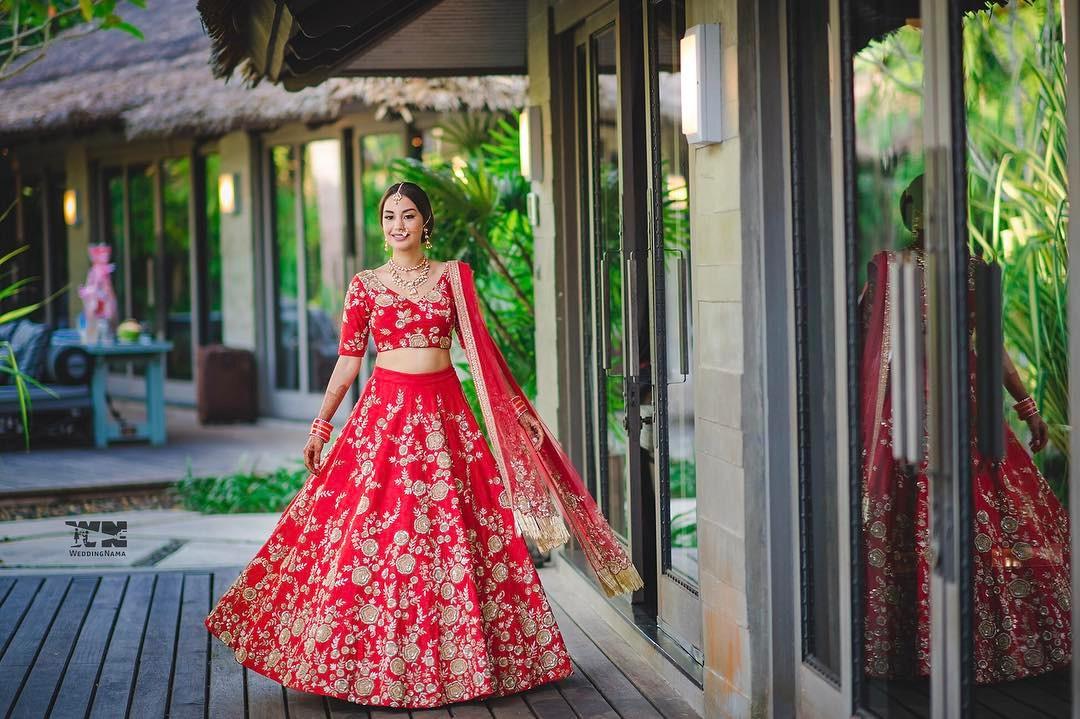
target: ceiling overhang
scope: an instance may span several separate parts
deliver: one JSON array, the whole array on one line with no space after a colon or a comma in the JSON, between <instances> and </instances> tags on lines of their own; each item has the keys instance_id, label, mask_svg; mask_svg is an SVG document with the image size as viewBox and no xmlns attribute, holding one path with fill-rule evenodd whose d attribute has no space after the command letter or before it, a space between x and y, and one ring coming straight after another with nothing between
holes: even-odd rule
<instances>
[{"instance_id":1,"label":"ceiling overhang","mask_svg":"<svg viewBox=\"0 0 1080 719\"><path fill-rule=\"evenodd\" d=\"M215 73L226 77L247 60L244 75L251 81L269 80L293 91L315 85L330 77L392 76L441 77L472 75L513 75L526 73L527 0L368 0L359 4L330 0L199 0L198 7L214 45Z\"/></svg>"}]
</instances>

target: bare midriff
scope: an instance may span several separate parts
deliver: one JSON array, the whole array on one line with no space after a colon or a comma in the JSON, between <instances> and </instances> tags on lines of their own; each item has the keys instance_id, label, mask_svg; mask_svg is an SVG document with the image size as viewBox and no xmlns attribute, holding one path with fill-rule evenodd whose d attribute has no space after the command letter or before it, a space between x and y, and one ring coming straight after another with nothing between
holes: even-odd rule
<instances>
[{"instance_id":1,"label":"bare midriff","mask_svg":"<svg viewBox=\"0 0 1080 719\"><path fill-rule=\"evenodd\" d=\"M411 373L422 373L439 371L451 365L450 350L434 347L427 348L401 348L379 351L375 361L375 366L396 371Z\"/></svg>"}]
</instances>

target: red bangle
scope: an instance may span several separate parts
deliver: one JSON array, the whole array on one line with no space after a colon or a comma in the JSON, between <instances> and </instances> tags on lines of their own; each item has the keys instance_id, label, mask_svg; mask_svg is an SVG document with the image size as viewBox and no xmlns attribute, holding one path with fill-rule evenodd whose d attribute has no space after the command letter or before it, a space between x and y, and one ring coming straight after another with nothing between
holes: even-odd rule
<instances>
[{"instance_id":1,"label":"red bangle","mask_svg":"<svg viewBox=\"0 0 1080 719\"><path fill-rule=\"evenodd\" d=\"M527 402L521 396L513 396L511 399L511 403L515 410L516 416L519 416L528 410Z\"/></svg>"},{"instance_id":2,"label":"red bangle","mask_svg":"<svg viewBox=\"0 0 1080 719\"><path fill-rule=\"evenodd\" d=\"M1034 399L1029 396L1013 405L1014 409L1023 422L1039 414L1039 411Z\"/></svg>"}]
</instances>

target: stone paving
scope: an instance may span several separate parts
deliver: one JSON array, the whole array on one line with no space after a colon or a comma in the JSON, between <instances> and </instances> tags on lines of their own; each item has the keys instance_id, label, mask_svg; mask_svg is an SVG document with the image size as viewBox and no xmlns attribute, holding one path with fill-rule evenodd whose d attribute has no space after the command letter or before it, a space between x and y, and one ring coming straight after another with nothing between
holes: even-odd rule
<instances>
[{"instance_id":1,"label":"stone paving","mask_svg":"<svg viewBox=\"0 0 1080 719\"><path fill-rule=\"evenodd\" d=\"M309 427L308 423L262 417L254 424L199 425L194 409L168 405L166 412L168 431L167 444L153 447L146 442L117 443L101 450L91 446L31 448L31 452L17 451L0 452L0 495L33 491L63 490L145 483L171 483L184 476L189 462L196 476L227 474L239 470L266 472L299 463ZM126 414L131 404L119 401L115 404Z\"/></svg>"},{"instance_id":2,"label":"stone paving","mask_svg":"<svg viewBox=\"0 0 1080 719\"><path fill-rule=\"evenodd\" d=\"M245 565L269 536L280 513L258 513L219 515L180 510L145 510L68 516L0 522L0 573L16 570L32 570L36 573L49 570L65 573L119 568L152 567L159 569L178 569ZM111 556L85 556L100 549L107 535L97 533L92 522L127 522L126 547L110 550ZM69 526L68 521L79 523L88 530L87 540L97 543L92 550L81 540L75 541L75 527Z\"/></svg>"}]
</instances>

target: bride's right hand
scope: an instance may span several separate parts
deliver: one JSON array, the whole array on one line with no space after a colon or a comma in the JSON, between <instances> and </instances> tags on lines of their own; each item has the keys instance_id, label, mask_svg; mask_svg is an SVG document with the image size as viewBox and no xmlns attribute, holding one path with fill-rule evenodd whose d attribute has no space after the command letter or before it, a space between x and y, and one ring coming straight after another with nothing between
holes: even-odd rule
<instances>
[{"instance_id":1,"label":"bride's right hand","mask_svg":"<svg viewBox=\"0 0 1080 719\"><path fill-rule=\"evenodd\" d=\"M303 456L305 465L310 473L316 474L321 468L321 454L324 444L323 440L310 434L303 450Z\"/></svg>"}]
</instances>

